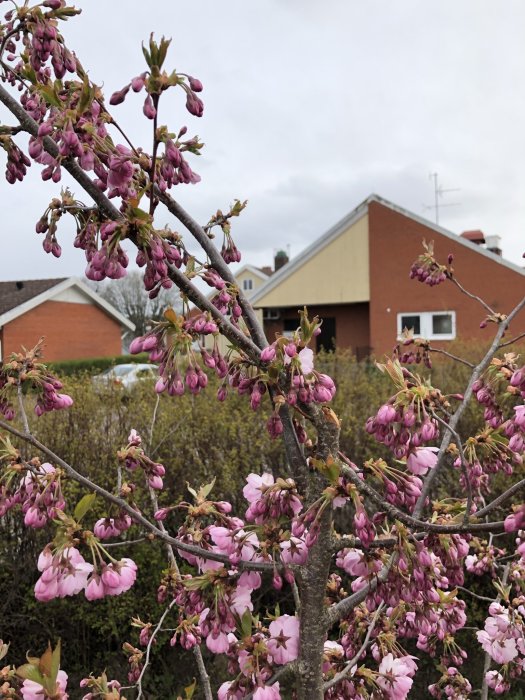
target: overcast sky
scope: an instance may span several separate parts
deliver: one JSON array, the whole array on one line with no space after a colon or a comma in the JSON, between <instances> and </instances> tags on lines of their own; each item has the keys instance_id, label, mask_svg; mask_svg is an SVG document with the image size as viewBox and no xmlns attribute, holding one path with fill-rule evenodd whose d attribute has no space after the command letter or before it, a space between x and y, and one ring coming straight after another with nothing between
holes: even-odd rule
<instances>
[{"instance_id":1,"label":"overcast sky","mask_svg":"<svg viewBox=\"0 0 525 700\"><path fill-rule=\"evenodd\" d=\"M520 0L425 0L149 0L83 0L83 14L67 23L63 32L96 83L103 84L108 96L145 68L139 44L152 32L174 38L166 65L200 78L204 85L205 113L201 120L191 117L184 109L181 95L161 102L160 119L174 131L184 124L207 144L202 156L191 165L203 178L198 186L179 186L171 192L204 224L217 208L226 208L234 198L249 199L248 207L234 226L234 237L243 254L243 263L270 265L275 250L289 247L292 258L373 192L434 221L434 188L428 174L438 172L441 187L458 190L443 194L440 214L440 224L457 233L473 227L502 237L503 256L522 266L525 247L525 4ZM0 280L81 275L85 266L82 254L72 248L72 227L63 224L59 236L64 252L60 261L45 254L33 225L60 187L42 183L36 166L23 184L0 183L2 206ZM151 123L142 116L140 96L132 95L115 113L135 141L149 150ZM159 225L170 222L169 214L160 214Z\"/></svg>"}]
</instances>

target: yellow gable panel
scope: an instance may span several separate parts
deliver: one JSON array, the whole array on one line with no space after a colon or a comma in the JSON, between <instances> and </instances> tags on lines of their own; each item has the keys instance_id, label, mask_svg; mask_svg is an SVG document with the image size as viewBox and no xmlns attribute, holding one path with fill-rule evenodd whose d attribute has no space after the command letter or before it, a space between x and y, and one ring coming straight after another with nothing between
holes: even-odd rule
<instances>
[{"instance_id":1,"label":"yellow gable panel","mask_svg":"<svg viewBox=\"0 0 525 700\"><path fill-rule=\"evenodd\" d=\"M368 227L368 214L365 214L327 245L314 254L266 294L256 302L256 307L276 307L363 302L370 300Z\"/></svg>"}]
</instances>

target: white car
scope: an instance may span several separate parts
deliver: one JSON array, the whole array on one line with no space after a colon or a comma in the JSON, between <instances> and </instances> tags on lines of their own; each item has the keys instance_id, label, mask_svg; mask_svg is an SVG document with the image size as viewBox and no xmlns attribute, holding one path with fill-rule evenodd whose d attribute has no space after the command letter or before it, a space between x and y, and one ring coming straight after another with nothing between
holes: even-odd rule
<instances>
[{"instance_id":1,"label":"white car","mask_svg":"<svg viewBox=\"0 0 525 700\"><path fill-rule=\"evenodd\" d=\"M99 387L112 385L121 386L125 389L130 389L139 382L145 379L153 379L157 377L157 366L149 364L130 363L117 365L105 371L101 374L93 377L94 384Z\"/></svg>"}]
</instances>

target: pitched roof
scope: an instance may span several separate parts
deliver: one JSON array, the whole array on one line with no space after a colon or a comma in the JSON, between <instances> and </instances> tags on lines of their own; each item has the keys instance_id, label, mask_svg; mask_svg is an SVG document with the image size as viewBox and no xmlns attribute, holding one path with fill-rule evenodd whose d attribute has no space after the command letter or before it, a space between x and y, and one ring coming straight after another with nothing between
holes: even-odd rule
<instances>
[{"instance_id":1,"label":"pitched roof","mask_svg":"<svg viewBox=\"0 0 525 700\"><path fill-rule=\"evenodd\" d=\"M100 308L120 324L132 331L135 330L135 325L108 302L97 294L78 278L71 277L54 279L5 282L0 282L0 327L45 302L52 299L70 288L74 288L91 302Z\"/></svg>"},{"instance_id":2,"label":"pitched roof","mask_svg":"<svg viewBox=\"0 0 525 700\"><path fill-rule=\"evenodd\" d=\"M250 298L251 303L254 304L264 297L267 293L276 287L325 247L345 232L348 228L362 217L367 214L369 205L373 202L377 203L403 215L464 246L481 254L518 273L525 276L525 270L496 254L472 242L466 238L456 234L375 194L371 194L367 199L362 202L347 215L318 238L297 256L277 271L264 283L258 288Z\"/></svg>"},{"instance_id":3,"label":"pitched roof","mask_svg":"<svg viewBox=\"0 0 525 700\"><path fill-rule=\"evenodd\" d=\"M67 279L68 278L56 278L52 279L29 280L0 282L0 315L1 315L30 300Z\"/></svg>"}]
</instances>

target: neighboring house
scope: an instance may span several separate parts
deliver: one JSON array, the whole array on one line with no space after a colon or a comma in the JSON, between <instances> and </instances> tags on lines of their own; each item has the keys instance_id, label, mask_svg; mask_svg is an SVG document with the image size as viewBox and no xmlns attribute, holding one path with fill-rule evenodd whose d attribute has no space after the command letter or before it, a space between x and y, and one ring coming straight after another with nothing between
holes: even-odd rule
<instances>
[{"instance_id":1,"label":"neighboring house","mask_svg":"<svg viewBox=\"0 0 525 700\"><path fill-rule=\"evenodd\" d=\"M390 353L404 327L413 328L414 334L426 337L439 348L452 339L489 341L493 325L483 330L479 326L486 313L479 303L465 296L449 280L433 288L408 277L411 265L423 250L422 241L433 241L437 260L446 264L448 254L453 254L457 276L466 289L480 296L496 311L506 313L525 295L525 271L502 258L498 237L485 238L480 231L468 231L461 237L375 195L371 196L300 254L275 273L249 297L253 305L262 311L265 330L270 341L278 334L290 334L298 325L298 310L307 305L310 316L318 315L323 319L322 332L317 338L317 348L349 347L360 357ZM512 336L525 331L525 311L521 311L512 325ZM485 242L490 249L482 247Z\"/></svg>"},{"instance_id":2,"label":"neighboring house","mask_svg":"<svg viewBox=\"0 0 525 700\"><path fill-rule=\"evenodd\" d=\"M22 345L28 349L34 347L41 337L45 337L43 351L44 361L54 361L120 355L122 348L121 334L123 329L134 330L134 325L112 306L77 278L69 278L0 282L0 361L5 360L13 352L20 351Z\"/></svg>"},{"instance_id":3,"label":"neighboring house","mask_svg":"<svg viewBox=\"0 0 525 700\"><path fill-rule=\"evenodd\" d=\"M235 273L235 279L240 289L249 297L267 281L272 273L271 268L259 268L249 265L245 265Z\"/></svg>"}]
</instances>

